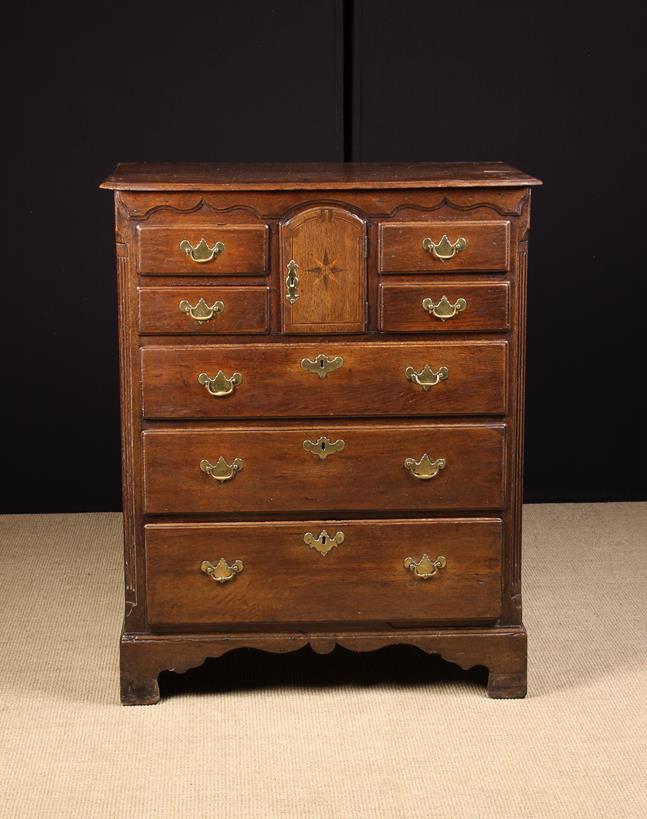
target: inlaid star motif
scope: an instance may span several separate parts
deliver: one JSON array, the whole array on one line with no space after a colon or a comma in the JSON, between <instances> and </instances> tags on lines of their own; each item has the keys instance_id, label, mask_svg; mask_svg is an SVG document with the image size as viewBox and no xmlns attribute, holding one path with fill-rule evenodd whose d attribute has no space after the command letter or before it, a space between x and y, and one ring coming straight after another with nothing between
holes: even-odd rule
<instances>
[{"instance_id":1,"label":"inlaid star motif","mask_svg":"<svg viewBox=\"0 0 647 819\"><path fill-rule=\"evenodd\" d=\"M328 286L329 281L337 282L336 275L337 274L345 271L345 269L336 266L337 259L330 259L328 249L324 247L323 260L315 259L317 266L312 268L307 269L307 272L311 272L321 277L324 287Z\"/></svg>"}]
</instances>

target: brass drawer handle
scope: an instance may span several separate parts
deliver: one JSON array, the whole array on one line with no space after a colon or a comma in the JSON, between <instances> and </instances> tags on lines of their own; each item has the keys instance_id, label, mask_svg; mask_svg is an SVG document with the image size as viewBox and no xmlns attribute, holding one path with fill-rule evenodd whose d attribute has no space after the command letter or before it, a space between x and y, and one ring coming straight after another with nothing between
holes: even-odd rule
<instances>
[{"instance_id":1,"label":"brass drawer handle","mask_svg":"<svg viewBox=\"0 0 647 819\"><path fill-rule=\"evenodd\" d=\"M439 242L435 243L431 238L425 238L422 242L422 247L441 261L446 261L452 259L458 253L465 249L467 245L467 241L464 237L460 237L452 244L445 233Z\"/></svg>"},{"instance_id":2,"label":"brass drawer handle","mask_svg":"<svg viewBox=\"0 0 647 819\"><path fill-rule=\"evenodd\" d=\"M418 462L413 458L406 458L404 462L404 466L415 479L428 480L437 476L441 470L445 469L447 462L445 458L440 458L432 461L429 457L425 452Z\"/></svg>"},{"instance_id":3,"label":"brass drawer handle","mask_svg":"<svg viewBox=\"0 0 647 819\"><path fill-rule=\"evenodd\" d=\"M408 380L422 387L423 391L427 391L440 382L448 379L448 367L442 366L435 372L430 365L426 364L419 372L410 366L405 369L405 375Z\"/></svg>"},{"instance_id":4,"label":"brass drawer handle","mask_svg":"<svg viewBox=\"0 0 647 819\"><path fill-rule=\"evenodd\" d=\"M201 571L210 577L214 581L221 584L230 581L245 569L242 560L235 560L230 567L222 556L218 561L215 565L209 561L203 561L200 565Z\"/></svg>"},{"instance_id":5,"label":"brass drawer handle","mask_svg":"<svg viewBox=\"0 0 647 819\"><path fill-rule=\"evenodd\" d=\"M445 568L447 564L447 559L443 556L439 556L433 561L425 552L418 562L410 557L404 558L404 567L409 570L417 577L424 580L427 580L437 575L440 570Z\"/></svg>"},{"instance_id":6,"label":"brass drawer handle","mask_svg":"<svg viewBox=\"0 0 647 819\"><path fill-rule=\"evenodd\" d=\"M179 303L179 309L195 320L200 322L207 321L224 311L224 303L219 300L214 302L210 307L202 296L195 305L191 305L189 301L183 299Z\"/></svg>"},{"instance_id":7,"label":"brass drawer handle","mask_svg":"<svg viewBox=\"0 0 647 819\"><path fill-rule=\"evenodd\" d=\"M294 304L298 298L298 288L299 280L297 275L298 265L294 259L293 259L288 262L287 267L288 274L286 280L287 293L286 298L290 304Z\"/></svg>"},{"instance_id":8,"label":"brass drawer handle","mask_svg":"<svg viewBox=\"0 0 647 819\"><path fill-rule=\"evenodd\" d=\"M209 262L225 251L225 246L223 242L219 241L215 243L213 247L210 247L204 238L201 238L198 244L194 246L187 240L182 240L179 246L192 261L200 264Z\"/></svg>"},{"instance_id":9,"label":"brass drawer handle","mask_svg":"<svg viewBox=\"0 0 647 819\"><path fill-rule=\"evenodd\" d=\"M198 376L199 383L204 386L211 395L218 397L222 397L232 394L237 386L241 384L243 380L241 373L235 371L230 378L227 378L222 370L219 370L215 376L211 377L206 373L200 373Z\"/></svg>"},{"instance_id":10,"label":"brass drawer handle","mask_svg":"<svg viewBox=\"0 0 647 819\"><path fill-rule=\"evenodd\" d=\"M326 530L323 530L316 539L311 532L305 533L304 538L305 544L314 549L322 556L326 556L332 549L344 542L345 538L343 532L339 531L332 537L328 534Z\"/></svg>"},{"instance_id":11,"label":"brass drawer handle","mask_svg":"<svg viewBox=\"0 0 647 819\"><path fill-rule=\"evenodd\" d=\"M243 469L244 465L244 461L239 458L235 458L231 464L228 464L222 455L215 464L211 464L208 460L204 459L200 461L200 469L212 478L220 483L226 482L234 477L237 473Z\"/></svg>"},{"instance_id":12,"label":"brass drawer handle","mask_svg":"<svg viewBox=\"0 0 647 819\"><path fill-rule=\"evenodd\" d=\"M305 440L303 443L303 447L306 451L318 456L323 461L330 455L343 450L345 446L345 442L340 439L334 442L325 436L321 436L317 441Z\"/></svg>"},{"instance_id":13,"label":"brass drawer handle","mask_svg":"<svg viewBox=\"0 0 647 819\"><path fill-rule=\"evenodd\" d=\"M422 308L435 317L443 321L447 320L454 317L459 313L463 311L467 308L467 301L463 298L459 298L452 305L444 294L436 304L431 298L424 298L422 301Z\"/></svg>"},{"instance_id":14,"label":"brass drawer handle","mask_svg":"<svg viewBox=\"0 0 647 819\"><path fill-rule=\"evenodd\" d=\"M321 353L313 359L303 358L301 361L301 367L304 371L317 374L320 378L324 378L330 373L342 367L344 361L342 356L337 356L333 358L328 358L326 354Z\"/></svg>"}]
</instances>

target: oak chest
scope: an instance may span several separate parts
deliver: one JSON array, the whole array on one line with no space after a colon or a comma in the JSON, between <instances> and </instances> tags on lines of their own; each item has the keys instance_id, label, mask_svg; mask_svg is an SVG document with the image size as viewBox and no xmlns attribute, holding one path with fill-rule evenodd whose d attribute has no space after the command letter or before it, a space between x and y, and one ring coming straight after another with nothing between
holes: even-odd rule
<instances>
[{"instance_id":1,"label":"oak chest","mask_svg":"<svg viewBox=\"0 0 647 819\"><path fill-rule=\"evenodd\" d=\"M522 483L525 303L530 190L539 180L501 164L290 165L122 164L101 186L114 190L119 291L125 560L125 621L121 642L121 693L126 705L158 701L158 673L165 669L185 670L240 646L284 652L310 645L316 652L327 653L337 644L360 652L406 642L466 668L481 664L489 669L488 693L495 697L520 697L526 692L526 636L521 617L520 562Z\"/></svg>"}]
</instances>

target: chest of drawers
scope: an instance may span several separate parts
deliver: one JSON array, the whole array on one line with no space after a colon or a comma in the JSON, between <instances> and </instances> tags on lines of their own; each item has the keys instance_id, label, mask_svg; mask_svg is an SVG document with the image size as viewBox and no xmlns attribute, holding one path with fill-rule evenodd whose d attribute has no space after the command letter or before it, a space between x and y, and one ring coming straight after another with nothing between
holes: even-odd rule
<instances>
[{"instance_id":1,"label":"chest of drawers","mask_svg":"<svg viewBox=\"0 0 647 819\"><path fill-rule=\"evenodd\" d=\"M526 691L526 634L522 624L520 587L525 304L530 191L539 181L502 163L297 165L120 164L102 186L114 190L119 298L125 563L125 618L121 644L121 693L125 705L157 702L159 671L182 671L241 646L283 653L306 646L325 654L338 644L358 652L407 643L467 668L481 664L489 670L488 694L494 697L521 697Z\"/></svg>"}]
</instances>

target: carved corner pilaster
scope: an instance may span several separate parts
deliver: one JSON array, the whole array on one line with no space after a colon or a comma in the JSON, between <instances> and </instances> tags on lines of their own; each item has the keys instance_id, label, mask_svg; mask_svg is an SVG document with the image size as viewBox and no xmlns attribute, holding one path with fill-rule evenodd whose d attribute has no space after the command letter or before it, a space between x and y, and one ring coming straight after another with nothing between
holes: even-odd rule
<instances>
[{"instance_id":1,"label":"carved corner pilaster","mask_svg":"<svg viewBox=\"0 0 647 819\"><path fill-rule=\"evenodd\" d=\"M520 217L520 228L519 233L521 241L527 243L529 235L531 219L531 189L527 189L525 194L521 202L519 217Z\"/></svg>"},{"instance_id":2,"label":"carved corner pilaster","mask_svg":"<svg viewBox=\"0 0 647 819\"><path fill-rule=\"evenodd\" d=\"M129 239L128 222L130 214L127 206L124 201L122 193L115 190L114 195L115 236L117 245L125 245L125 251L123 255L128 256L128 243ZM117 249L117 256L120 257L119 246Z\"/></svg>"},{"instance_id":3,"label":"carved corner pilaster","mask_svg":"<svg viewBox=\"0 0 647 819\"><path fill-rule=\"evenodd\" d=\"M525 360L526 354L527 271L528 253L528 241L520 241L518 248L516 278L517 297L516 301L517 329L515 370L514 377L515 388L514 403L515 418L513 447L514 457L510 508L511 520L511 534L508 551L506 586L508 595L509 622L522 623L521 564L523 483L524 453Z\"/></svg>"},{"instance_id":4,"label":"carved corner pilaster","mask_svg":"<svg viewBox=\"0 0 647 819\"><path fill-rule=\"evenodd\" d=\"M130 300L128 296L129 284L130 250L127 218L122 205L119 192L115 192L116 263L119 323L120 394L123 524L124 548L125 614L127 621L137 605L137 562L136 551L137 533L135 503L134 466L134 440L137 433L133 426L133 415L130 409L133 395L133 388L130 361L132 322Z\"/></svg>"}]
</instances>

